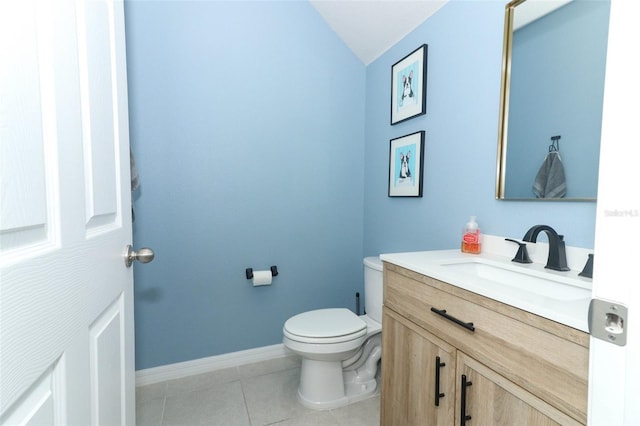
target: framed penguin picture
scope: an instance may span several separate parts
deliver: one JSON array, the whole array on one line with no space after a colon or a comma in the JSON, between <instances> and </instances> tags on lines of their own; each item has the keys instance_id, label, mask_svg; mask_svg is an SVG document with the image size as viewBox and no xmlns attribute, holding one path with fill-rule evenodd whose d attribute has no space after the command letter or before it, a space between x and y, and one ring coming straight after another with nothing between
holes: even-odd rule
<instances>
[{"instance_id":1,"label":"framed penguin picture","mask_svg":"<svg viewBox=\"0 0 640 426\"><path fill-rule=\"evenodd\" d=\"M424 44L392 66L391 91L391 125L393 125L420 115L426 114L426 98L427 92L426 88L427 78L427 61L428 45Z\"/></svg>"},{"instance_id":2,"label":"framed penguin picture","mask_svg":"<svg viewBox=\"0 0 640 426\"><path fill-rule=\"evenodd\" d=\"M424 151L425 131L421 131L390 140L389 169L389 176L388 197L422 197L424 161Z\"/></svg>"}]
</instances>

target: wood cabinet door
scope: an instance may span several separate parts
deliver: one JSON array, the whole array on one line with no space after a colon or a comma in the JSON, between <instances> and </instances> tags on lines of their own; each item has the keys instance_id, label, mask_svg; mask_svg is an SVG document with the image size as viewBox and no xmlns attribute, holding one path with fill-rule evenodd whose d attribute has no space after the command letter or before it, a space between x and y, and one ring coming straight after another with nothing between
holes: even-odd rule
<instances>
[{"instance_id":1,"label":"wood cabinet door","mask_svg":"<svg viewBox=\"0 0 640 426\"><path fill-rule=\"evenodd\" d=\"M454 419L455 373L455 348L422 329L388 308L384 308L383 329L381 426L451 425ZM436 402L436 393L440 396ZM439 385L436 391L437 380Z\"/></svg>"},{"instance_id":2,"label":"wood cabinet door","mask_svg":"<svg viewBox=\"0 0 640 426\"><path fill-rule=\"evenodd\" d=\"M536 426L559 425L579 425L580 423L523 389L474 359L459 351L457 351L457 362L455 424L471 426L478 425L503 425ZM464 415L468 418L465 423L461 420ZM468 386L464 385L463 375ZM521 366L526 369L526 364Z\"/></svg>"}]
</instances>

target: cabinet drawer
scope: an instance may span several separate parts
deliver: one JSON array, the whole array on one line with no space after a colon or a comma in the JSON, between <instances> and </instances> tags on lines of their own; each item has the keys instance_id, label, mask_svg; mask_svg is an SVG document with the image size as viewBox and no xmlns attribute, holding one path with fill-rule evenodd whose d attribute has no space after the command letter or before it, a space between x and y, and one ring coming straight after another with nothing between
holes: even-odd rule
<instances>
[{"instance_id":1,"label":"cabinet drawer","mask_svg":"<svg viewBox=\"0 0 640 426\"><path fill-rule=\"evenodd\" d=\"M385 263L384 274L384 306L393 310L491 368L498 373L579 421L586 424L588 363L588 335L579 331L527 313L515 308L390 264ZM463 323L473 323L473 331L430 309L442 311Z\"/></svg>"}]
</instances>

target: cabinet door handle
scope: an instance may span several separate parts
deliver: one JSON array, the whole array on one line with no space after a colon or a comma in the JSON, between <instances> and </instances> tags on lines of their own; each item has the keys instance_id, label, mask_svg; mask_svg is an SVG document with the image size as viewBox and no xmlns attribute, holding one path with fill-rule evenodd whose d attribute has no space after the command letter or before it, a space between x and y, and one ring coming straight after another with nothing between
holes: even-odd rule
<instances>
[{"instance_id":1,"label":"cabinet door handle","mask_svg":"<svg viewBox=\"0 0 640 426\"><path fill-rule=\"evenodd\" d=\"M467 421L472 419L472 416L466 414L466 388L472 385L472 382L467 380L466 375L462 375L461 380L461 408L460 410L461 426L465 426L466 422Z\"/></svg>"},{"instance_id":2,"label":"cabinet door handle","mask_svg":"<svg viewBox=\"0 0 640 426\"><path fill-rule=\"evenodd\" d=\"M475 328L473 322L464 322L446 313L446 310L439 310L433 307L431 307L431 311L437 314L442 316L447 319L473 332L475 331Z\"/></svg>"},{"instance_id":3,"label":"cabinet door handle","mask_svg":"<svg viewBox=\"0 0 640 426\"><path fill-rule=\"evenodd\" d=\"M440 391L440 368L446 366L445 362L441 362L440 356L436 356L435 369L435 407L439 406L439 402L440 398L444 397L446 395Z\"/></svg>"}]
</instances>

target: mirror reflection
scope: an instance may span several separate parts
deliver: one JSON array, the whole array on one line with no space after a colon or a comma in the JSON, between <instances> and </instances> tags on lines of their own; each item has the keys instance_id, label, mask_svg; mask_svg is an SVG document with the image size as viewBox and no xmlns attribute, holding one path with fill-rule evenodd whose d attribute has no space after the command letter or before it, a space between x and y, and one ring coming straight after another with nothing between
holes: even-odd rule
<instances>
[{"instance_id":1,"label":"mirror reflection","mask_svg":"<svg viewBox=\"0 0 640 426\"><path fill-rule=\"evenodd\" d=\"M566 0L560 1L516 0L506 5L505 32L496 196L501 199L596 200L597 183L610 0Z\"/></svg>"}]
</instances>

